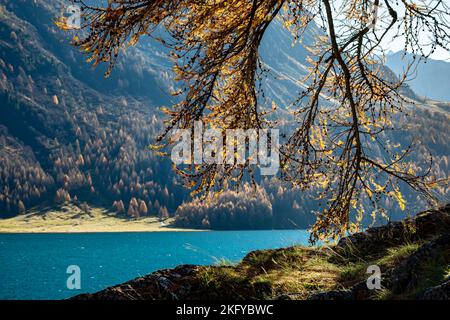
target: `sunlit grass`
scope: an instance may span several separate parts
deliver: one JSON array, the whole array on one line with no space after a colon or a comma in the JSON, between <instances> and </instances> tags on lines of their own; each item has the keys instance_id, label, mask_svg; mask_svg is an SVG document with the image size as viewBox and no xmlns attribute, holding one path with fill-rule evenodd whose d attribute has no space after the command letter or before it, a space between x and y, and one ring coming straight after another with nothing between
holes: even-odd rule
<instances>
[{"instance_id":1,"label":"sunlit grass","mask_svg":"<svg viewBox=\"0 0 450 320\"><path fill-rule=\"evenodd\" d=\"M407 243L407 244L399 246L392 248L388 248L386 255L376 261L376 264L388 268L392 267L396 265L408 257L416 251L420 247L421 243Z\"/></svg>"},{"instance_id":2,"label":"sunlit grass","mask_svg":"<svg viewBox=\"0 0 450 320\"><path fill-rule=\"evenodd\" d=\"M163 226L158 218L154 216L143 217L138 219L132 219L123 215L121 216L107 209L99 207L90 207L87 213L78 207L72 204L66 204L57 208L46 208L42 210L32 212L9 219L0 219L0 233L66 233L99 232L145 232L168 231L185 231L188 229L177 229L170 226L173 221L168 219Z\"/></svg>"},{"instance_id":3,"label":"sunlit grass","mask_svg":"<svg viewBox=\"0 0 450 320\"><path fill-rule=\"evenodd\" d=\"M304 247L298 246L284 249L257 251L250 253L240 264L233 264L226 260L217 262L215 267L205 267L199 274L202 284L209 290L215 291L218 297L225 290L235 290L237 295L242 297L249 296L257 298L274 298L287 295L296 299L305 299L315 293L336 290L346 290L358 283L365 281L368 277L367 268L371 265L379 265L383 272L397 266L417 251L423 243L407 243L403 245L388 248L374 258L366 260L362 258L355 261L353 254L348 258L341 256L337 259L338 254L328 247ZM373 292L372 299L405 299L413 297L421 289L437 284L450 274L450 267L443 262L448 261L448 257L444 257L435 263L426 263L423 275L415 291L409 294L395 295L389 290L385 288Z\"/></svg>"}]
</instances>

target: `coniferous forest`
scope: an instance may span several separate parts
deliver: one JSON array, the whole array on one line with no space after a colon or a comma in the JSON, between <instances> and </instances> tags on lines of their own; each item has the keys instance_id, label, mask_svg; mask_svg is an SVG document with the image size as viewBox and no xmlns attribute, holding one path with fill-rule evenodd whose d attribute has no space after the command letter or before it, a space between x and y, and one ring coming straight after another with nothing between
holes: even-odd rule
<instances>
[{"instance_id":1,"label":"coniferous forest","mask_svg":"<svg viewBox=\"0 0 450 320\"><path fill-rule=\"evenodd\" d=\"M170 93L177 85L173 78L170 62L166 59L167 49L156 42L144 40L120 57L113 73L108 79L103 79L104 65L93 71L85 62L85 58L70 46L67 35L56 26L50 18L58 13L58 3L50 4L43 1L7 1L2 7L0 60L1 118L0 209L4 218L24 213L38 206L55 206L68 202L81 206L100 205L120 214L135 218L142 216L176 217L176 224L186 227L224 229L308 227L315 219L312 212L317 205L314 195L287 187L276 177L259 179L260 189L252 193L242 190L230 191L207 204L190 196L190 192L172 170L170 160L159 156L149 149L163 129L161 108L175 102ZM416 148L413 158L416 169L424 169L433 155L431 174L438 180L448 179L449 168L448 129L449 103L422 99L406 85L403 90L415 106L405 115L397 116L400 131L386 132L386 138L391 144L407 146L413 140ZM289 79L293 72L304 73L306 62L306 48L292 48L281 25L275 24L268 38L278 37L282 45L273 52L266 43L262 44L262 55L272 72L263 84L270 99L282 106L302 87ZM426 204L405 187L404 191L410 213L422 208ZM394 200L385 199L383 203L390 213L390 218L400 218L405 215ZM292 125L289 113L282 109L276 112L288 127ZM442 185L438 192L444 201L449 197L449 186ZM294 63L281 63L277 55L296 59ZM269 77L278 78L287 91ZM256 212L250 217L247 213L247 207Z\"/></svg>"}]
</instances>

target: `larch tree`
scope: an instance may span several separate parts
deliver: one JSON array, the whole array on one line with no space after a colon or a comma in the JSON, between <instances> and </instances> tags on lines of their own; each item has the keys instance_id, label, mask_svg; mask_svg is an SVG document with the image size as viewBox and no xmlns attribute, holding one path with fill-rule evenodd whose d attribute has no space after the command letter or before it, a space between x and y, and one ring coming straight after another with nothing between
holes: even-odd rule
<instances>
[{"instance_id":1,"label":"larch tree","mask_svg":"<svg viewBox=\"0 0 450 320\"><path fill-rule=\"evenodd\" d=\"M270 24L279 18L292 34L294 41L300 41L303 35L313 28L317 30L314 43L309 46L309 73L305 81L307 87L297 100L293 114L297 125L280 148L282 159L282 176L285 182L305 190L321 190L319 197L327 201L327 207L319 213L311 234L311 240L337 238L348 232L357 231L369 203L373 215L382 214L381 199L388 197L396 200L400 208L405 208L405 201L400 191L400 185L406 184L430 201L434 199L432 185L426 171L415 172L409 161L411 149L392 146L383 139L385 131L392 129L394 115L404 110L409 101L401 92L409 70L401 77L393 77L383 65L385 43L396 40L405 42L405 49L426 58L438 49L448 50L450 37L449 6L444 0L175 0L109 0L102 5L97 1L74 0L82 9L82 26L73 42L88 55L92 64L109 63L107 75L112 71L122 48L134 45L144 36L153 36L170 48L176 74L181 84L181 101L167 110L166 129L158 139L161 144L173 143L169 133L175 128L192 129L196 121L202 121L208 127L222 130L271 128L276 125L269 116L270 112L261 102L261 83L264 68L259 55L259 47ZM253 177L251 165L230 165L204 164L177 170L188 180L191 187L200 192L219 190L232 181L242 181L245 172ZM64 29L71 29L63 18L57 24ZM351 221L352 212L356 213L357 221ZM375 147L381 150L377 155L371 151Z\"/></svg>"}]
</instances>

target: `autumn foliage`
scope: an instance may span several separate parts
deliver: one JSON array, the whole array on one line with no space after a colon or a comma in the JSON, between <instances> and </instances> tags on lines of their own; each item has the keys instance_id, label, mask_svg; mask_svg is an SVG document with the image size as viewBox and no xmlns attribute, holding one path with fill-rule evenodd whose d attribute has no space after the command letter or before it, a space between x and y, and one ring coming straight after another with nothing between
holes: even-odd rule
<instances>
[{"instance_id":1,"label":"autumn foliage","mask_svg":"<svg viewBox=\"0 0 450 320\"><path fill-rule=\"evenodd\" d=\"M327 207L320 212L312 231L312 240L340 237L347 232L357 231L364 215L368 212L375 216L386 214L380 202L386 198L396 201L401 209L405 207L405 200L400 190L406 184L430 202L435 200L432 188L441 182L429 177L427 167L417 171L409 158L413 148L392 144L385 139L385 134L395 127L394 116L404 112L411 102L402 93L403 84L408 75L408 69L403 77L395 77L383 66L384 44L388 41L403 41L406 49L426 58L437 48L448 50L450 37L449 8L445 1L434 0L417 2L402 0L394 3L390 0L343 0L338 3L328 0L234 0L116 1L112 0L103 6L91 6L79 1L75 1L83 6L84 24L74 43L87 53L92 64L108 63L110 73L122 49L137 43L142 36L154 36L171 48L175 71L182 88L177 94L182 98L181 102L166 110L167 115L166 128L159 140L162 145L172 142L169 134L173 128L193 128L195 121L202 120L210 127L225 130L276 127L276 119L270 118L271 108L261 103L262 92L259 84L265 72L257 50L269 25L278 18L291 31L294 45L298 45L305 33L312 29L316 29L314 45L309 46L309 75L303 80L307 87L300 95L291 114L296 125L281 148L283 167L282 177L286 185L304 190L318 190L318 198L327 201ZM205 165L178 169L196 191L221 190L232 182L240 183L247 172L252 180L253 167L249 166L227 165ZM382 8L377 17L370 14L377 7ZM350 221L351 212L357 215L356 223Z\"/></svg>"}]
</instances>

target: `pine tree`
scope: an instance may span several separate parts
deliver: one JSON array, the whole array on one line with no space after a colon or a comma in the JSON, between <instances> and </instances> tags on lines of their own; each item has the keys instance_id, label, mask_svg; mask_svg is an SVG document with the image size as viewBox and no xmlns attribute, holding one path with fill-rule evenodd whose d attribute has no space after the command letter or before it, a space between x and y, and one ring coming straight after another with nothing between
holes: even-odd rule
<instances>
[{"instance_id":1,"label":"pine tree","mask_svg":"<svg viewBox=\"0 0 450 320\"><path fill-rule=\"evenodd\" d=\"M140 201L139 212L141 216L147 215L148 211L147 207L144 201Z\"/></svg>"},{"instance_id":2,"label":"pine tree","mask_svg":"<svg viewBox=\"0 0 450 320\"><path fill-rule=\"evenodd\" d=\"M23 214L27 211L26 210L25 206L22 200L19 200L18 205L18 210L19 214Z\"/></svg>"}]
</instances>

